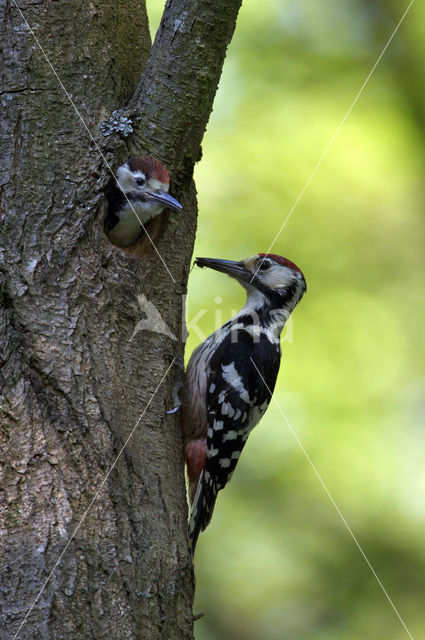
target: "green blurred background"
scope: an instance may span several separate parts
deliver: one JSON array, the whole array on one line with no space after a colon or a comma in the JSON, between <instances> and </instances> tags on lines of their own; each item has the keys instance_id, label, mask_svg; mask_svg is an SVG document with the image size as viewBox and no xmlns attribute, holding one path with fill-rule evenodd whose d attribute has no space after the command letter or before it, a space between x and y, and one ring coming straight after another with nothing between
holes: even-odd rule
<instances>
[{"instance_id":1,"label":"green blurred background","mask_svg":"<svg viewBox=\"0 0 425 640\"><path fill-rule=\"evenodd\" d=\"M424 192L425 82L425 3L416 1L273 248L302 267L309 288L283 338L283 363L274 395L415 640L425 637L425 562L424 313L425 257ZM247 0L242 8L203 145L203 158L196 169L200 213L195 255L239 259L268 249L408 4L389 0ZM200 538L196 558L197 595L194 612L206 612L196 624L196 640L315 640L404 639L408 636L276 405L272 406L251 436L231 483L219 496L212 523ZM206 336L245 302L242 289L233 281L213 271L194 269L189 280L188 323L206 308L196 325ZM152 31L156 30L164 2L158 0L148 0ZM188 357L201 338L192 327L187 347Z\"/></svg>"}]
</instances>

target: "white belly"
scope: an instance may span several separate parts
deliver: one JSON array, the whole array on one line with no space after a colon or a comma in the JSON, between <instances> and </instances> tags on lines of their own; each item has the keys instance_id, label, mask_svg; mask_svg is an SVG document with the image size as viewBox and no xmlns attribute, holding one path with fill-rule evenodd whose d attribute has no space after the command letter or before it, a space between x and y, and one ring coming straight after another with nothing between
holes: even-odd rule
<instances>
[{"instance_id":1,"label":"white belly","mask_svg":"<svg viewBox=\"0 0 425 640\"><path fill-rule=\"evenodd\" d=\"M129 246L135 243L142 230L142 225L146 224L150 219L159 213L164 208L160 205L155 206L150 203L137 203L132 206L127 203L121 213L119 223L109 232L108 236L111 242L120 246Z\"/></svg>"}]
</instances>

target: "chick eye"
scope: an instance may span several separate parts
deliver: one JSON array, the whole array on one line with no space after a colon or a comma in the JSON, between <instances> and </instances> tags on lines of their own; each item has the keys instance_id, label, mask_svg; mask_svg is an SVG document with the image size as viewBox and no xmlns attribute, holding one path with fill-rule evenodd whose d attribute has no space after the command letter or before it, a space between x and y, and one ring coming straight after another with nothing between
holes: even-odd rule
<instances>
[{"instance_id":1,"label":"chick eye","mask_svg":"<svg viewBox=\"0 0 425 640\"><path fill-rule=\"evenodd\" d=\"M258 268L260 271L264 271L268 270L271 265L270 264L268 261L262 261Z\"/></svg>"},{"instance_id":2,"label":"chick eye","mask_svg":"<svg viewBox=\"0 0 425 640\"><path fill-rule=\"evenodd\" d=\"M140 177L137 177L135 181L137 186L143 186L145 183L145 179Z\"/></svg>"}]
</instances>

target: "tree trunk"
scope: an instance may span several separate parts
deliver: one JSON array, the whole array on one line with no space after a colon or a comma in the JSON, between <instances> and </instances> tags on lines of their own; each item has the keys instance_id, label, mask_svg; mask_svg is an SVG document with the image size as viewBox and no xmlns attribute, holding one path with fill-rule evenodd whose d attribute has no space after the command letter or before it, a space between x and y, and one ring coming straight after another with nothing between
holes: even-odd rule
<instances>
[{"instance_id":1,"label":"tree trunk","mask_svg":"<svg viewBox=\"0 0 425 640\"><path fill-rule=\"evenodd\" d=\"M180 378L183 349L183 302L196 227L196 200L192 174L241 0L169 0L152 52L144 3L95 0L77 5L69 0L15 4L13 0L0 0L2 48L0 190L1 237L0 244L0 452L1 637L27 639L192 639L193 570L187 547L187 517L181 436L178 415L165 413L174 405L173 390ZM105 160L115 169L130 151L164 160L172 176L173 192L185 206L183 212L162 220L161 234L154 234L157 246L140 259L110 245L102 230L102 191L109 177ZM138 134L127 142L99 134L99 124L115 110L128 104ZM143 296L156 307L171 331L167 333L143 329ZM87 130L69 100L73 101L86 125Z\"/></svg>"}]
</instances>

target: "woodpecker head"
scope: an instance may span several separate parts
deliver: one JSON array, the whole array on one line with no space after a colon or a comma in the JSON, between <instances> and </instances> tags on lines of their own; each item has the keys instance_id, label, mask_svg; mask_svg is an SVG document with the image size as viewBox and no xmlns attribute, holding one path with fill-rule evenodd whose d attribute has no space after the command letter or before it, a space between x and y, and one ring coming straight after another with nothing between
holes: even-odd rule
<instances>
[{"instance_id":1,"label":"woodpecker head","mask_svg":"<svg viewBox=\"0 0 425 640\"><path fill-rule=\"evenodd\" d=\"M104 228L105 232L113 243L122 246L128 246L134 243L141 233L144 224L167 208L181 212L182 206L174 197L169 194L170 178L168 171L160 162L152 158L144 157L131 157L127 162L119 167L116 173L116 179L112 179L105 190L105 205Z\"/></svg>"},{"instance_id":2,"label":"woodpecker head","mask_svg":"<svg viewBox=\"0 0 425 640\"><path fill-rule=\"evenodd\" d=\"M300 269L290 260L275 254L264 254L260 253L239 262L227 260L204 258L197 258L195 261L198 266L211 268L224 273L234 278L247 290L248 300L252 299L253 306L272 305L276 307L284 307L291 311L297 304L306 290L306 282Z\"/></svg>"}]
</instances>

